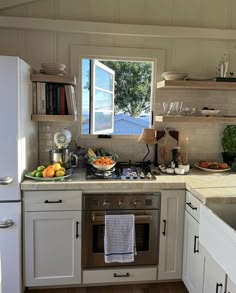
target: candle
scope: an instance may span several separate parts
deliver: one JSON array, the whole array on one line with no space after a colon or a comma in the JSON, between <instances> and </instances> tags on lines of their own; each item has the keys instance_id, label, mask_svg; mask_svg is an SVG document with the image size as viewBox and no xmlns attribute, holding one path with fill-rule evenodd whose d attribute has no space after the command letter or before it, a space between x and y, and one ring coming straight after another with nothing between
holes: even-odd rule
<instances>
[{"instance_id":1,"label":"candle","mask_svg":"<svg viewBox=\"0 0 236 293\"><path fill-rule=\"evenodd\" d=\"M189 139L190 138L186 137L186 148L185 159L185 163L188 164L188 159L189 145Z\"/></svg>"}]
</instances>

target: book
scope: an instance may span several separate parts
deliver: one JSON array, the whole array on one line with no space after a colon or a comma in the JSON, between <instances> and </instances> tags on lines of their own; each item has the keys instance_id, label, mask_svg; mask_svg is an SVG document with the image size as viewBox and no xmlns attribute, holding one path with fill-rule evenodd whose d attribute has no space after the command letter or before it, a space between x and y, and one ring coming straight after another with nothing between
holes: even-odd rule
<instances>
[{"instance_id":1,"label":"book","mask_svg":"<svg viewBox=\"0 0 236 293\"><path fill-rule=\"evenodd\" d=\"M60 88L60 113L61 115L65 115L66 113L66 101L65 92L65 88L66 87L62 86Z\"/></svg>"},{"instance_id":2,"label":"book","mask_svg":"<svg viewBox=\"0 0 236 293\"><path fill-rule=\"evenodd\" d=\"M37 98L37 114L42 114L41 111L42 110L41 107L41 83L39 82L38 81L36 86Z\"/></svg>"},{"instance_id":3,"label":"book","mask_svg":"<svg viewBox=\"0 0 236 293\"><path fill-rule=\"evenodd\" d=\"M69 115L73 115L72 108L72 102L71 100L69 86L67 85L65 85L65 93L67 106L68 112Z\"/></svg>"},{"instance_id":4,"label":"book","mask_svg":"<svg viewBox=\"0 0 236 293\"><path fill-rule=\"evenodd\" d=\"M40 95L41 101L41 114L44 115L46 114L46 85L45 83L41 83Z\"/></svg>"},{"instance_id":5,"label":"book","mask_svg":"<svg viewBox=\"0 0 236 293\"><path fill-rule=\"evenodd\" d=\"M68 107L68 111L70 115L77 115L77 113L76 100L74 87L71 85L65 85L65 89L66 93L68 96L68 103L67 101Z\"/></svg>"},{"instance_id":6,"label":"book","mask_svg":"<svg viewBox=\"0 0 236 293\"><path fill-rule=\"evenodd\" d=\"M69 91L72 103L72 111L74 115L77 115L77 109L76 102L75 89L71 84L69 87Z\"/></svg>"},{"instance_id":7,"label":"book","mask_svg":"<svg viewBox=\"0 0 236 293\"><path fill-rule=\"evenodd\" d=\"M36 82L32 82L32 108L33 114L37 114L37 84Z\"/></svg>"}]
</instances>

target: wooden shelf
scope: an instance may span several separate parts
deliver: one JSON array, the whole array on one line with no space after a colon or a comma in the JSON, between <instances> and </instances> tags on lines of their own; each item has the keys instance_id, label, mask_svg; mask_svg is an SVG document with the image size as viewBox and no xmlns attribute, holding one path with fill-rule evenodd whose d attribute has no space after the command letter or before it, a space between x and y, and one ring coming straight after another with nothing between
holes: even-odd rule
<instances>
[{"instance_id":1,"label":"wooden shelf","mask_svg":"<svg viewBox=\"0 0 236 293\"><path fill-rule=\"evenodd\" d=\"M201 81L181 80L164 80L157 83L157 88L160 89L187 89L206 90L236 90L236 82L226 82L206 81Z\"/></svg>"},{"instance_id":2,"label":"wooden shelf","mask_svg":"<svg viewBox=\"0 0 236 293\"><path fill-rule=\"evenodd\" d=\"M208 123L215 122L232 123L236 123L236 116L234 117L227 117L217 116L213 117L195 116L155 116L155 122L201 122Z\"/></svg>"},{"instance_id":3,"label":"wooden shelf","mask_svg":"<svg viewBox=\"0 0 236 293\"><path fill-rule=\"evenodd\" d=\"M76 85L76 78L73 76L67 76L51 75L36 73L31 75L31 81L40 82L57 83L65 84Z\"/></svg>"},{"instance_id":4,"label":"wooden shelf","mask_svg":"<svg viewBox=\"0 0 236 293\"><path fill-rule=\"evenodd\" d=\"M44 121L51 122L65 121L72 122L77 120L77 116L75 115L42 115L32 114L31 120L40 122Z\"/></svg>"}]
</instances>

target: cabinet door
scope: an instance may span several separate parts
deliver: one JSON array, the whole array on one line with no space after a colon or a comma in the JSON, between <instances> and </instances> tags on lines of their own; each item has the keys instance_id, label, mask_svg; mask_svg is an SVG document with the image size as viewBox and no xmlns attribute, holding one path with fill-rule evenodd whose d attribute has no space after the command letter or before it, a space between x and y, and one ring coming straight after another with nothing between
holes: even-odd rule
<instances>
[{"instance_id":1,"label":"cabinet door","mask_svg":"<svg viewBox=\"0 0 236 293\"><path fill-rule=\"evenodd\" d=\"M205 265L204 284L204 288L203 292L206 293L224 293L225 291L225 287L226 275L224 271L208 253L206 253L205 261Z\"/></svg>"},{"instance_id":2,"label":"cabinet door","mask_svg":"<svg viewBox=\"0 0 236 293\"><path fill-rule=\"evenodd\" d=\"M226 293L236 293L236 284L232 282L233 281L229 278L228 277L227 284L227 288Z\"/></svg>"},{"instance_id":3,"label":"cabinet door","mask_svg":"<svg viewBox=\"0 0 236 293\"><path fill-rule=\"evenodd\" d=\"M52 212L26 212L24 217L25 223L24 241L25 277L25 286L40 286L53 285L76 284L81 282L81 211L54 211Z\"/></svg>"},{"instance_id":4,"label":"cabinet door","mask_svg":"<svg viewBox=\"0 0 236 293\"><path fill-rule=\"evenodd\" d=\"M202 292L203 283L204 265L204 257L199 246L199 224L186 210L185 213L184 233L183 266L183 271L182 278L187 288L190 293L198 293Z\"/></svg>"},{"instance_id":5,"label":"cabinet door","mask_svg":"<svg viewBox=\"0 0 236 293\"><path fill-rule=\"evenodd\" d=\"M182 271L183 238L184 222L184 214L185 194L185 190L163 190L161 193L161 209L160 232L160 242L159 259L158 280L175 279L181 279Z\"/></svg>"}]
</instances>

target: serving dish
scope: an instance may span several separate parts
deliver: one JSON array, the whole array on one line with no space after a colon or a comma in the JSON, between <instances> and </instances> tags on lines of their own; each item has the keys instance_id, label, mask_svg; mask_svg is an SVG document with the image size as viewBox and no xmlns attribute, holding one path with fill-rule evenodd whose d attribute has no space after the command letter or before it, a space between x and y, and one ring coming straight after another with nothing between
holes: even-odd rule
<instances>
[{"instance_id":1,"label":"serving dish","mask_svg":"<svg viewBox=\"0 0 236 293\"><path fill-rule=\"evenodd\" d=\"M231 168L223 169L213 169L201 167L197 164L199 163L195 163L194 166L199 169L207 172L216 173L225 172L231 170Z\"/></svg>"},{"instance_id":2,"label":"serving dish","mask_svg":"<svg viewBox=\"0 0 236 293\"><path fill-rule=\"evenodd\" d=\"M183 80L189 75L186 73L170 72L164 72L163 74L162 72L162 77L166 80Z\"/></svg>"},{"instance_id":3,"label":"serving dish","mask_svg":"<svg viewBox=\"0 0 236 293\"><path fill-rule=\"evenodd\" d=\"M25 174L25 177L33 180L40 181L58 181L63 180L68 177L71 176L72 173L69 173L63 176L57 177L51 177L53 178L45 177L46 178L42 177L35 177L31 175L31 172L29 172Z\"/></svg>"},{"instance_id":4,"label":"serving dish","mask_svg":"<svg viewBox=\"0 0 236 293\"><path fill-rule=\"evenodd\" d=\"M204 116L212 116L210 117L215 116L220 113L220 110L199 110L200 113Z\"/></svg>"},{"instance_id":5,"label":"serving dish","mask_svg":"<svg viewBox=\"0 0 236 293\"><path fill-rule=\"evenodd\" d=\"M100 165L96 165L92 163L91 164L93 167L100 171L107 171L111 169L115 166L116 162L112 163L114 164Z\"/></svg>"}]
</instances>

